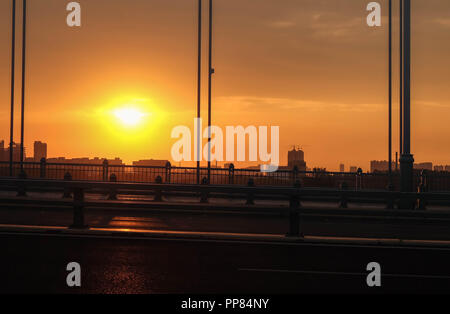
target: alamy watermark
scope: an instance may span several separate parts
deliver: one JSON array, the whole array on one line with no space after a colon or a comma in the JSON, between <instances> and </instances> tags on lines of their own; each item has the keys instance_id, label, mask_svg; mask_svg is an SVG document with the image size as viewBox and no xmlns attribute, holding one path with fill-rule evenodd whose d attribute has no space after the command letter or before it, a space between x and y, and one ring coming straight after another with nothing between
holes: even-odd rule
<instances>
[{"instance_id":1,"label":"alamy watermark","mask_svg":"<svg viewBox=\"0 0 450 314\"><path fill-rule=\"evenodd\" d=\"M381 265L376 262L372 262L367 265L366 270L371 272L368 275L366 280L368 287L381 287Z\"/></svg>"},{"instance_id":2,"label":"alamy watermark","mask_svg":"<svg viewBox=\"0 0 450 314\"><path fill-rule=\"evenodd\" d=\"M68 287L81 287L81 267L79 263L75 262L71 262L67 264L66 269L66 270L70 272L67 276L66 279L66 283Z\"/></svg>"},{"instance_id":3,"label":"alamy watermark","mask_svg":"<svg viewBox=\"0 0 450 314\"><path fill-rule=\"evenodd\" d=\"M66 10L71 12L67 15L66 22L69 27L76 27L74 26L80 27L81 25L81 5L77 2L74 1L67 4L66 9Z\"/></svg>"},{"instance_id":4,"label":"alamy watermark","mask_svg":"<svg viewBox=\"0 0 450 314\"><path fill-rule=\"evenodd\" d=\"M208 127L203 130L202 126L203 124L202 119L196 118L194 121L194 137L189 126L176 126L171 133L171 137L179 140L173 144L171 151L172 159L176 162L208 161L212 162L216 161L221 162L225 161L230 162L256 162L258 161L266 163L260 166L261 172L274 172L278 170L279 164L279 126L270 126L270 153L268 152L269 138L268 132L269 126L248 126L244 128L243 126L227 126L224 133L222 128L215 126ZM203 145L203 139L209 140ZM248 146L248 160L246 160L247 150Z\"/></svg>"},{"instance_id":5,"label":"alamy watermark","mask_svg":"<svg viewBox=\"0 0 450 314\"><path fill-rule=\"evenodd\" d=\"M69 27L81 27L81 7L80 3L75 1L71 1L66 5L66 10L70 12L67 16L66 22ZM381 6L379 2L373 1L367 4L366 10L370 12L367 18L367 25L370 27L381 27Z\"/></svg>"}]
</instances>

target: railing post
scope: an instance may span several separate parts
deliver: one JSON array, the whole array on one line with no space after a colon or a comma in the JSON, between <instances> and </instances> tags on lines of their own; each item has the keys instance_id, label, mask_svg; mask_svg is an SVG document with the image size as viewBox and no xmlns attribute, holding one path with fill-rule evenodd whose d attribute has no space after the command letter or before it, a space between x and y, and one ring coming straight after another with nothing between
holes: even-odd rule
<instances>
[{"instance_id":1,"label":"railing post","mask_svg":"<svg viewBox=\"0 0 450 314\"><path fill-rule=\"evenodd\" d=\"M300 179L297 179L294 184L294 188L299 189L301 189L303 187L303 183L302 182ZM301 202L300 191L298 191L297 195L296 193L296 198L298 202L298 206L301 207Z\"/></svg>"},{"instance_id":2,"label":"railing post","mask_svg":"<svg viewBox=\"0 0 450 314\"><path fill-rule=\"evenodd\" d=\"M252 191L249 191L247 194L247 198L246 205L254 205L254 195ZM249 178L247 186L251 188L256 186L253 178Z\"/></svg>"},{"instance_id":3,"label":"railing post","mask_svg":"<svg viewBox=\"0 0 450 314\"><path fill-rule=\"evenodd\" d=\"M203 203L208 203L209 193L207 191L203 190L201 193L201 197L200 202ZM205 177L204 177L201 182L202 186L207 186L208 184L208 179Z\"/></svg>"},{"instance_id":4,"label":"railing post","mask_svg":"<svg viewBox=\"0 0 450 314\"><path fill-rule=\"evenodd\" d=\"M359 168L357 169L356 182L356 188L357 192L358 190L362 190L362 174L363 172L361 168Z\"/></svg>"},{"instance_id":5,"label":"railing post","mask_svg":"<svg viewBox=\"0 0 450 314\"><path fill-rule=\"evenodd\" d=\"M17 196L20 197L26 197L27 195L26 190L26 186L25 182L20 182L18 185L18 192ZM25 171L24 170L21 170L20 174L19 172L19 180L25 180L27 179L27 175Z\"/></svg>"},{"instance_id":6,"label":"railing post","mask_svg":"<svg viewBox=\"0 0 450 314\"><path fill-rule=\"evenodd\" d=\"M293 168L292 172L293 176L293 181L295 186L296 180L297 182L299 170L297 165L296 164Z\"/></svg>"},{"instance_id":7,"label":"railing post","mask_svg":"<svg viewBox=\"0 0 450 314\"><path fill-rule=\"evenodd\" d=\"M159 188L154 191L155 194L154 199L155 202L161 202L163 201L162 196L162 192L160 188ZM156 185L157 184L162 184L163 182L161 181L163 181L161 176L157 176L155 180Z\"/></svg>"},{"instance_id":8,"label":"railing post","mask_svg":"<svg viewBox=\"0 0 450 314\"><path fill-rule=\"evenodd\" d=\"M289 224L289 231L286 236L289 237L302 237L303 235L301 234L300 227L300 207L301 209L300 194L301 182L297 179L294 184L294 186L297 190L297 191L290 195L290 201Z\"/></svg>"},{"instance_id":9,"label":"railing post","mask_svg":"<svg viewBox=\"0 0 450 314\"><path fill-rule=\"evenodd\" d=\"M68 228L73 229L86 229L89 227L85 224L84 217L84 192L82 188L78 188L74 189L74 205L73 224Z\"/></svg>"},{"instance_id":10,"label":"railing post","mask_svg":"<svg viewBox=\"0 0 450 314\"><path fill-rule=\"evenodd\" d=\"M395 205L395 200L393 196L392 195L393 190L394 192L394 187L392 183L389 183L387 187L387 192L388 190L389 195L387 199L387 209L394 209Z\"/></svg>"},{"instance_id":11,"label":"railing post","mask_svg":"<svg viewBox=\"0 0 450 314\"><path fill-rule=\"evenodd\" d=\"M341 200L339 206L339 208L348 208L348 199L346 191L348 190L348 186L347 182L342 182L340 186L341 192Z\"/></svg>"},{"instance_id":12,"label":"railing post","mask_svg":"<svg viewBox=\"0 0 450 314\"><path fill-rule=\"evenodd\" d=\"M108 200L117 200L117 191L115 187L113 185L110 189L109 193ZM117 181L117 177L114 173L110 175L110 179L109 182L112 183L116 183Z\"/></svg>"},{"instance_id":13,"label":"railing post","mask_svg":"<svg viewBox=\"0 0 450 314\"><path fill-rule=\"evenodd\" d=\"M234 171L235 169L234 164L230 164L229 167L229 184L232 185L234 184Z\"/></svg>"},{"instance_id":14,"label":"railing post","mask_svg":"<svg viewBox=\"0 0 450 314\"><path fill-rule=\"evenodd\" d=\"M64 187L63 199L64 198L70 198L72 197L70 188ZM72 175L68 172L66 172L64 176L64 181L70 182L71 180L72 182Z\"/></svg>"},{"instance_id":15,"label":"railing post","mask_svg":"<svg viewBox=\"0 0 450 314\"><path fill-rule=\"evenodd\" d=\"M41 158L40 163L40 178L46 178L46 158Z\"/></svg>"},{"instance_id":16,"label":"railing post","mask_svg":"<svg viewBox=\"0 0 450 314\"><path fill-rule=\"evenodd\" d=\"M169 162L167 162L165 168L166 172L165 177L166 175L165 181L166 183L170 183L171 181L171 163Z\"/></svg>"},{"instance_id":17,"label":"railing post","mask_svg":"<svg viewBox=\"0 0 450 314\"><path fill-rule=\"evenodd\" d=\"M107 159L106 158L103 162L103 176L102 181L107 182L108 180L108 169L109 165L107 164L109 164Z\"/></svg>"},{"instance_id":18,"label":"railing post","mask_svg":"<svg viewBox=\"0 0 450 314\"><path fill-rule=\"evenodd\" d=\"M420 175L420 180L418 188L419 197L417 200L417 209L420 210L426 210L427 205L427 201L423 194L424 193L428 192L428 185L427 174L426 170L422 170L421 174Z\"/></svg>"}]
</instances>

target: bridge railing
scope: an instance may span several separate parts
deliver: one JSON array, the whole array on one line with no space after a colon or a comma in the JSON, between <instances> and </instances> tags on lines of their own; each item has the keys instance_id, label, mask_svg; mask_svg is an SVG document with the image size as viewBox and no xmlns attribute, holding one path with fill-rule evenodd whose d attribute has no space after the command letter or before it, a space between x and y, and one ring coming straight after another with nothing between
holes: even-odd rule
<instances>
[{"instance_id":1,"label":"bridge railing","mask_svg":"<svg viewBox=\"0 0 450 314\"><path fill-rule=\"evenodd\" d=\"M41 192L50 191L54 193L60 191L62 196L66 198L73 198L74 219L73 228L86 228L84 221L85 195L88 192L101 190L107 192L109 200L117 200L118 195L122 193L129 195L143 195L141 194L154 195L154 201L163 202L165 193L183 193L198 198L200 202L205 203L215 195L229 195L240 198L244 198L248 207L255 205L255 201L267 199L267 197L273 197L289 202L289 208L278 207L277 211L288 211L289 215L290 226L287 234L291 236L300 236L300 214L302 210L302 201L314 199L322 200L328 198L338 200L338 206L343 209L348 208L350 202L356 201L363 202L377 202L381 204L385 204L387 209L394 209L395 204L399 204L399 208L425 210L430 202L440 202L450 205L450 193L432 193L422 189L415 193L406 193L390 191L368 190L357 191L348 189L347 185L342 185L341 189L322 189L301 187L298 182L293 186L276 187L256 186L253 181L249 181L247 186L229 185L201 185L179 184L165 184L155 183L151 184L135 183L80 181L75 181L68 178L63 180L23 179L7 178L0 178L0 190L17 190L17 197L26 197L29 190L37 190Z\"/></svg>"},{"instance_id":2,"label":"bridge railing","mask_svg":"<svg viewBox=\"0 0 450 314\"><path fill-rule=\"evenodd\" d=\"M24 162L23 169L27 178L62 179L68 174L75 180L82 181L109 181L113 174L117 182L154 183L158 177L162 183L171 184L196 184L208 176L207 168L201 168L197 178L197 167L175 167L168 163L164 166L140 166L118 165L105 162L101 164L48 163L43 159L41 162ZM232 166L225 168L211 168L211 184L220 185L246 185L251 178L259 186L291 186L297 181L301 181L303 186L321 188L338 188L345 183L350 189L358 190L371 189L387 189L389 182L388 173L351 173L315 171L299 171L295 169L289 170L284 169L271 173L263 173L256 169L239 169ZM428 172L426 176L428 191L450 191L450 172ZM9 162L0 162L0 176L9 176ZM398 172L394 172L392 178L393 187L396 191L400 185L400 176ZM22 170L19 162L14 162L13 167L13 177L18 177ZM416 171L414 183L415 191L419 187L421 180L421 173Z\"/></svg>"}]
</instances>

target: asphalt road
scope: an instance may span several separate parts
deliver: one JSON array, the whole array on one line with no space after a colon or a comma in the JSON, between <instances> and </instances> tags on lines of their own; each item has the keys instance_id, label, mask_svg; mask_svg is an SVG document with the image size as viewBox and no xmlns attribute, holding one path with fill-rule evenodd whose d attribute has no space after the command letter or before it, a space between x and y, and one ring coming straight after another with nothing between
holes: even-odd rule
<instances>
[{"instance_id":1,"label":"asphalt road","mask_svg":"<svg viewBox=\"0 0 450 314\"><path fill-rule=\"evenodd\" d=\"M109 210L87 209L85 217L86 222L90 227L103 228L163 230L203 232L257 233L272 234L286 234L289 227L288 217L274 214L263 215L259 213L255 214L213 213L199 211L195 212L174 212L138 210ZM304 235L321 236L356 237L434 240L450 240L450 225L449 221L429 220L400 220L396 218L384 219L367 219L363 217L353 218L322 216L303 217L300 225ZM8 208L3 206L0 210L0 224L51 226L62 226L66 227L72 224L73 218L73 210L65 208L34 208L20 207Z\"/></svg>"},{"instance_id":2,"label":"asphalt road","mask_svg":"<svg viewBox=\"0 0 450 314\"><path fill-rule=\"evenodd\" d=\"M200 240L126 238L117 236L82 236L55 234L33 234L7 233L3 229L0 233L0 293L191 293L203 294L218 293L235 294L290 293L426 293L430 292L448 293L450 286L450 248L391 247L354 245L259 242ZM227 213L198 210L190 211L157 209L154 205L152 211L144 208L123 209L86 209L86 221L91 227L102 228L262 234L286 234L289 222L286 215L276 214ZM345 217L338 215L312 215L302 217L301 228L305 236L358 237L432 240L450 240L450 225L447 219L400 219L394 216L389 218ZM41 206L32 203L28 205L2 205L0 209L0 225L69 226L72 222L73 212L70 208ZM82 268L82 288L69 288L66 284L66 265L71 262L78 262ZM366 265L371 262L378 262L382 268L382 288L369 288L366 283Z\"/></svg>"},{"instance_id":3,"label":"asphalt road","mask_svg":"<svg viewBox=\"0 0 450 314\"><path fill-rule=\"evenodd\" d=\"M232 294L291 293L427 293L435 292L446 293L450 290L450 249L384 247L374 246L304 244L291 244L209 241L84 237L78 236L0 234L1 259L0 264L0 293L197 293L201 294L220 293ZM366 283L367 272L366 267L369 262L378 262L382 269L382 287L369 288ZM81 266L81 288L69 288L66 284L66 265L70 262L78 262Z\"/></svg>"}]
</instances>

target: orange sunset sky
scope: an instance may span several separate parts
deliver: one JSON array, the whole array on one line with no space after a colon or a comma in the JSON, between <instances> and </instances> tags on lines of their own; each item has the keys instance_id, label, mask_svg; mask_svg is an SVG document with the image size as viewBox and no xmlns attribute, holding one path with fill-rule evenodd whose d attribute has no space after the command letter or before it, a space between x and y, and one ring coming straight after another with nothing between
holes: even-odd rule
<instances>
[{"instance_id":1,"label":"orange sunset sky","mask_svg":"<svg viewBox=\"0 0 450 314\"><path fill-rule=\"evenodd\" d=\"M69 28L66 24L66 0L30 0L29 5L28 26L26 120L25 145L30 156L34 140L46 141L49 146L48 157L120 157L126 162L142 159L170 159L170 149L175 140L170 138L172 127L184 124L192 128L196 110L197 0L79 0L82 7L82 28ZM387 160L387 1L379 1L383 9L383 27L370 29L366 23L368 0L215 0L214 48L213 63L216 73L213 79L213 125L280 125L280 148L281 164L286 164L286 152L295 144L303 146L308 167L322 166L334 171L343 163L369 169L369 160ZM450 164L450 0L412 0L412 151L417 162L432 161L436 164ZM0 7L0 138L9 141L11 1L1 0ZM132 127L123 125L113 115L114 110L129 107L136 108L144 114L141 123ZM398 150L398 57L394 54L394 152ZM207 4L205 0L204 39L203 119L207 119L206 79L207 75ZM20 139L20 75L17 75L15 140ZM398 50L398 1L394 1L394 52ZM17 65L20 74L20 27L18 27Z\"/></svg>"}]
</instances>

